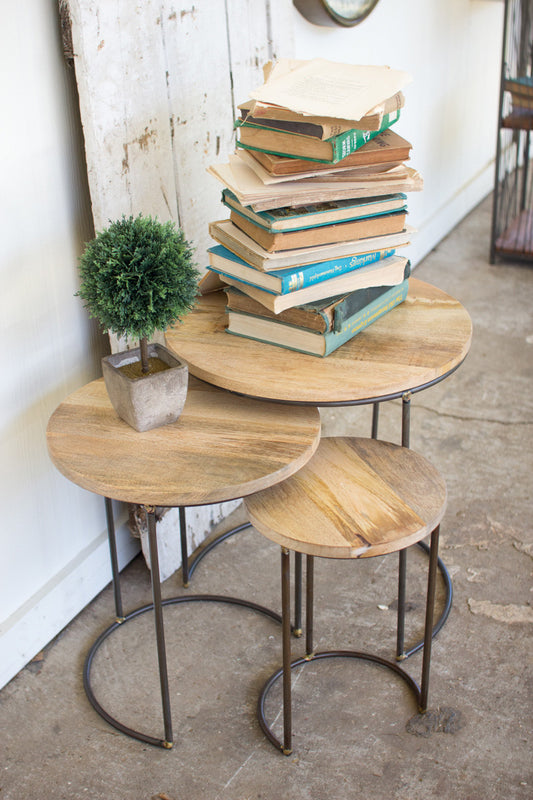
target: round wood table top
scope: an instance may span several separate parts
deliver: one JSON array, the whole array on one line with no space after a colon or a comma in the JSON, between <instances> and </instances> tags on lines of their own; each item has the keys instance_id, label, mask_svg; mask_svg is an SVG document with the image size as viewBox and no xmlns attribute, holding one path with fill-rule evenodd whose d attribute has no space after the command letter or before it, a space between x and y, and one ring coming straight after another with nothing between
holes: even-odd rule
<instances>
[{"instance_id":1,"label":"round wood table top","mask_svg":"<svg viewBox=\"0 0 533 800\"><path fill-rule=\"evenodd\" d=\"M374 439L333 437L323 439L314 455L302 469L283 483L259 492L244 500L250 521L265 536L283 547L316 556L339 558L356 558L380 555L401 550L421 540L435 529L444 515L447 495L444 481L435 468L424 458L410 449Z\"/></svg>"},{"instance_id":2,"label":"round wood table top","mask_svg":"<svg viewBox=\"0 0 533 800\"><path fill-rule=\"evenodd\" d=\"M62 474L76 484L95 493L118 500L146 505L175 506L203 505L239 498L272 485L290 476L304 465L317 448L320 437L320 421L318 409L309 407L294 408L279 404L261 403L223 391L190 377L185 409L175 423L140 433L119 418L111 405L102 379L93 382L76 391L61 403L50 418L47 430L47 444L52 461Z\"/></svg>"},{"instance_id":3,"label":"round wood table top","mask_svg":"<svg viewBox=\"0 0 533 800\"><path fill-rule=\"evenodd\" d=\"M225 333L225 292L217 292L203 296L194 310L181 323L166 332L166 346L188 363L190 372L205 381L231 391L262 399L295 403L309 403L315 405L362 403L399 396L408 391L413 391L444 378L460 364L468 353L472 335L472 323L468 313L461 303L438 288L411 277L409 292L405 301L324 359Z\"/></svg>"}]
</instances>

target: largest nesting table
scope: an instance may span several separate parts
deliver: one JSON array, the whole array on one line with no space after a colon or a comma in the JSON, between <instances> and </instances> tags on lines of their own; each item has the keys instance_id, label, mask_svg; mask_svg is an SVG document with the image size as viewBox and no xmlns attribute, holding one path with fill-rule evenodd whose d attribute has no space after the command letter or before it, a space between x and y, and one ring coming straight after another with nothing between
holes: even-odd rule
<instances>
[{"instance_id":1,"label":"largest nesting table","mask_svg":"<svg viewBox=\"0 0 533 800\"><path fill-rule=\"evenodd\" d=\"M401 444L410 447L410 403L412 395L438 383L452 374L465 359L471 344L472 324L469 314L460 302L439 288L411 277L406 300L326 358L320 358L225 333L225 293L217 292L203 296L195 310L180 323L166 333L166 345L179 357L188 363L190 373L206 382L235 393L258 399L300 406L345 406L373 404L372 439L378 436L379 405L383 401L402 398ZM439 561L447 592L444 609L434 629L435 634L447 618L452 602L451 580L443 563ZM301 629L301 560L297 555L296 570L296 607L295 630ZM399 553L399 603L402 608L405 601L406 549ZM422 647L421 641L406 651L403 638L403 625L398 626L397 659L408 657ZM185 551L181 560L185 581L198 559L189 567ZM427 546L421 541L420 546L427 551Z\"/></svg>"}]
</instances>

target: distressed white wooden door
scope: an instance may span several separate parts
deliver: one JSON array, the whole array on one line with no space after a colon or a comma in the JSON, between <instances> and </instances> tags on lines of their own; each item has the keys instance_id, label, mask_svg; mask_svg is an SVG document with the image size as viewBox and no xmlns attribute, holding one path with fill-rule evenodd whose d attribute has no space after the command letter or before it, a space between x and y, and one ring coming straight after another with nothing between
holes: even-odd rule
<instances>
[{"instance_id":1,"label":"distressed white wooden door","mask_svg":"<svg viewBox=\"0 0 533 800\"><path fill-rule=\"evenodd\" d=\"M185 3L168 0L68 0L73 48L95 229L100 230L111 220L140 212L177 223L195 247L197 262L202 269L207 262L205 250L209 247L208 222L227 216L220 203L220 189L215 180L205 172L207 165L224 160L234 147L233 125L236 105L247 98L249 90L262 83L262 64L273 58L293 56L292 11L290 0L193 0ZM167 577L180 563L177 545L178 512L169 512L159 529L162 551L162 572ZM189 510L187 516L190 547L196 546L230 507L213 507Z\"/></svg>"}]
</instances>

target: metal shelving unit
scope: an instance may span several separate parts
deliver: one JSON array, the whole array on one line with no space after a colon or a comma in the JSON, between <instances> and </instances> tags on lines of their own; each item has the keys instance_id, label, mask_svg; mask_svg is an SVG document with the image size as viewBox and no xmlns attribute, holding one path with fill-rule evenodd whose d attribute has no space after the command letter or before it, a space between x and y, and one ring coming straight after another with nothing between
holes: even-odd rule
<instances>
[{"instance_id":1,"label":"metal shelving unit","mask_svg":"<svg viewBox=\"0 0 533 800\"><path fill-rule=\"evenodd\" d=\"M491 264L499 258L533 261L533 171L530 166L531 132L533 128L533 0L505 0L505 14L503 40L499 114L490 256Z\"/></svg>"}]
</instances>

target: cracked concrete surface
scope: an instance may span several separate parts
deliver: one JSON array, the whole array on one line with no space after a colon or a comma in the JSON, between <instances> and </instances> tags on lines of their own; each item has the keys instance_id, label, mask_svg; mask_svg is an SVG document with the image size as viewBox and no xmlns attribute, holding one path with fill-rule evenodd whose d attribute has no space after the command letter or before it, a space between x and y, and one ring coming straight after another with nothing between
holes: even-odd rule
<instances>
[{"instance_id":1,"label":"cracked concrete surface","mask_svg":"<svg viewBox=\"0 0 533 800\"><path fill-rule=\"evenodd\" d=\"M406 686L386 670L359 661L313 662L294 675L294 753L288 759L277 753L261 733L254 714L258 690L280 661L279 628L274 622L242 608L194 603L166 607L165 616L175 737L174 749L166 752L130 739L108 726L87 703L80 680L84 656L93 640L112 621L112 593L109 587L32 663L0 693L0 799L183 800L352 800L356 798L402 800L529 800L533 795L531 747L532 567L533 538L531 507L533 460L533 267L513 264L488 265L490 197L461 223L416 270L417 277L438 285L464 302L474 321L473 347L464 364L446 381L412 398L411 446L432 460L447 480L450 501L442 529L441 554L453 578L454 602L450 618L434 641L429 716L419 718ZM315 583L317 648L363 648L390 657L394 650L396 556L359 562L317 561ZM101 649L94 667L94 688L100 700L125 723L162 735L151 618L146 614L128 623ZM175 575L163 584L164 595L208 592L241 596L278 609L278 549L251 529L226 541L205 559L185 591ZM420 636L426 558L416 547L409 556L407 635L410 642ZM370 408L324 410L324 434L370 434ZM149 578L142 559L137 559L122 573L125 604L129 610L150 601ZM400 436L401 402L382 405L379 436L398 442ZM268 699L267 714L279 726L280 697L277 687ZM418 653L405 666L418 679L422 659ZM294 655L302 653L302 642L294 641Z\"/></svg>"}]
</instances>

